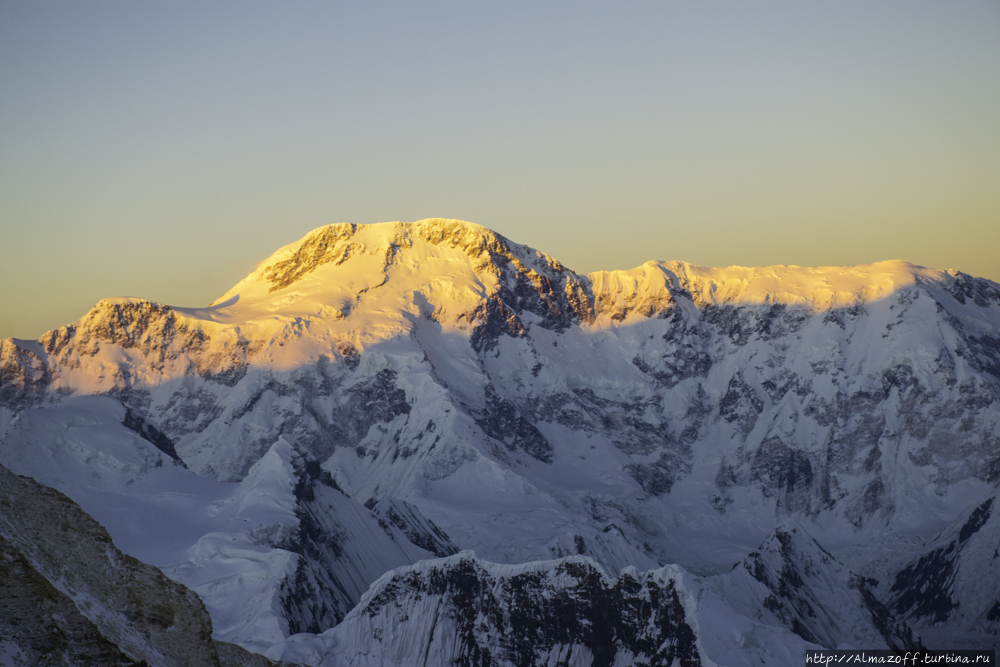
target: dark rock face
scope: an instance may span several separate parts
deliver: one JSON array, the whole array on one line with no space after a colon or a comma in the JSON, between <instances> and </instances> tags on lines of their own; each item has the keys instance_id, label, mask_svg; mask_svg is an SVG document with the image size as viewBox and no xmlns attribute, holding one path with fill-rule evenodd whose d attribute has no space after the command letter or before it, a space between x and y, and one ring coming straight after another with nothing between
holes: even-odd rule
<instances>
[{"instance_id":1,"label":"dark rock face","mask_svg":"<svg viewBox=\"0 0 1000 667\"><path fill-rule=\"evenodd\" d=\"M344 223L324 227L311 234L301 245L290 258L267 267L264 276L272 285L270 291L276 291L291 285L321 266L328 263L341 264L361 248L359 244L349 242L356 230L358 225Z\"/></svg>"},{"instance_id":2,"label":"dark rock face","mask_svg":"<svg viewBox=\"0 0 1000 667\"><path fill-rule=\"evenodd\" d=\"M990 498L985 501L974 510L967 521L962 527L959 534L959 543L963 544L984 526L991 516L991 510L994 499Z\"/></svg>"},{"instance_id":3,"label":"dark rock face","mask_svg":"<svg viewBox=\"0 0 1000 667\"><path fill-rule=\"evenodd\" d=\"M1000 335L984 333L979 335L970 334L965 337L968 348L970 361L975 364L977 368L994 379L1000 381Z\"/></svg>"},{"instance_id":4,"label":"dark rock face","mask_svg":"<svg viewBox=\"0 0 1000 667\"><path fill-rule=\"evenodd\" d=\"M878 599L872 589L871 582L859 577L852 582L860 593L865 607L875 628L886 641L888 646L897 651L910 649L917 650L925 648L919 636L915 636L911 627L904 622L897 619L892 613L889 608Z\"/></svg>"},{"instance_id":5,"label":"dark rock face","mask_svg":"<svg viewBox=\"0 0 1000 667\"><path fill-rule=\"evenodd\" d=\"M146 665L127 656L112 642L102 635L95 625L81 614L71 599L52 586L21 554L10 542L0 536L0 655L5 655L10 662L3 662L9 667L114 667L130 665Z\"/></svg>"},{"instance_id":6,"label":"dark rock face","mask_svg":"<svg viewBox=\"0 0 1000 667\"><path fill-rule=\"evenodd\" d=\"M511 452L519 450L545 463L551 463L553 459L553 450L551 445L532 423L523 417L518 409L509 401L498 394L492 385L487 385L486 390L486 406L480 417L475 420L484 433L501 442Z\"/></svg>"},{"instance_id":7,"label":"dark rock face","mask_svg":"<svg viewBox=\"0 0 1000 667\"><path fill-rule=\"evenodd\" d=\"M384 499L372 507L373 512L379 517L381 524L394 526L403 532L410 541L417 546L439 557L445 557L458 553L460 549L454 544L447 534L431 521L420 514L416 508L406 502L388 499Z\"/></svg>"},{"instance_id":8,"label":"dark rock face","mask_svg":"<svg viewBox=\"0 0 1000 667\"><path fill-rule=\"evenodd\" d=\"M663 346L658 349L656 357L644 358L637 355L633 360L634 365L666 388L672 388L682 381L691 378L706 377L714 364L711 351L712 336L708 328L696 321L689 319L681 309L675 305L662 315L669 321L669 330L662 336Z\"/></svg>"},{"instance_id":9,"label":"dark rock face","mask_svg":"<svg viewBox=\"0 0 1000 667\"><path fill-rule=\"evenodd\" d=\"M282 604L291 634L306 632L318 633L336 625L357 602L357 593L349 579L343 580L345 565L345 543L351 538L336 511L339 501L346 498L328 472L321 469L319 463L299 456L293 461L298 479L294 492L297 502L296 515L300 523L291 538L280 546L300 555L295 575L283 585Z\"/></svg>"},{"instance_id":10,"label":"dark rock face","mask_svg":"<svg viewBox=\"0 0 1000 667\"><path fill-rule=\"evenodd\" d=\"M118 551L105 530L68 497L27 477L19 477L0 465L0 651L11 657L13 667L57 666L116 667L120 665L238 667L277 667L278 663L212 639L212 625L204 605L195 593L167 578L158 570Z\"/></svg>"},{"instance_id":11,"label":"dark rock face","mask_svg":"<svg viewBox=\"0 0 1000 667\"><path fill-rule=\"evenodd\" d=\"M668 493L673 485L675 480L678 476L678 470L675 464L664 451L656 462L649 464L630 463L624 466L624 470L648 493L656 496Z\"/></svg>"},{"instance_id":12,"label":"dark rock face","mask_svg":"<svg viewBox=\"0 0 1000 667\"><path fill-rule=\"evenodd\" d=\"M284 547L300 555L295 575L283 585L282 604L291 635L301 632L318 633L336 625L356 602L355 596L339 578L344 552L343 544L347 537L342 527L331 514L327 494L340 493L328 485L320 482L321 488L316 490L316 482L310 480L307 484L308 493L301 498L296 514L300 523L295 535Z\"/></svg>"},{"instance_id":13,"label":"dark rock face","mask_svg":"<svg viewBox=\"0 0 1000 667\"><path fill-rule=\"evenodd\" d=\"M398 415L409 414L411 407L407 400L406 393L396 385L397 372L390 369L384 369L377 372L371 379L357 383L348 390L354 415L354 432L364 435L372 424L388 422Z\"/></svg>"},{"instance_id":14,"label":"dark rock face","mask_svg":"<svg viewBox=\"0 0 1000 667\"><path fill-rule=\"evenodd\" d=\"M950 596L949 584L954 572L954 566L958 553L955 544L950 544L946 547L937 549L919 558L917 562L908 566L896 574L891 590L894 595L891 608L897 613L913 617L926 617L937 623L946 621L952 610L957 606Z\"/></svg>"},{"instance_id":15,"label":"dark rock face","mask_svg":"<svg viewBox=\"0 0 1000 667\"><path fill-rule=\"evenodd\" d=\"M960 604L960 591L956 591L956 575L969 542L990 520L994 498L989 498L975 508L957 531L938 540L932 547L896 572L886 598L891 608L897 615L921 623L939 624L948 621ZM999 582L984 581L978 582L985 586L996 586Z\"/></svg>"},{"instance_id":16,"label":"dark rock face","mask_svg":"<svg viewBox=\"0 0 1000 667\"><path fill-rule=\"evenodd\" d=\"M475 323L474 328L470 341L473 349L481 353L490 351L496 348L500 336L507 335L516 338L522 338L526 336L526 331L515 311L510 308L498 296L487 299L471 314L469 319Z\"/></svg>"},{"instance_id":17,"label":"dark rock face","mask_svg":"<svg viewBox=\"0 0 1000 667\"><path fill-rule=\"evenodd\" d=\"M278 667L279 663L212 639L212 625L204 605L195 593L164 576L160 571L118 551L106 530L63 494L0 467L0 653L12 658L11 667L57 666L110 667L130 665L158 667Z\"/></svg>"},{"instance_id":18,"label":"dark rock face","mask_svg":"<svg viewBox=\"0 0 1000 667\"><path fill-rule=\"evenodd\" d=\"M173 330L177 324L170 307L159 304L141 300L132 302L102 302L88 314L85 325L79 331L83 335L78 343L85 346L92 342L94 352L100 343L114 344L126 349L136 348L141 346L147 333L159 325L166 331Z\"/></svg>"},{"instance_id":19,"label":"dark rock face","mask_svg":"<svg viewBox=\"0 0 1000 667\"><path fill-rule=\"evenodd\" d=\"M173 443L165 434L153 425L135 413L130 409L126 409L126 413L122 422L123 425L133 431L183 466L183 463L178 456Z\"/></svg>"},{"instance_id":20,"label":"dark rock face","mask_svg":"<svg viewBox=\"0 0 1000 667\"><path fill-rule=\"evenodd\" d=\"M0 405L14 411L20 411L42 400L52 378L51 371L40 355L16 344L13 340L0 340Z\"/></svg>"},{"instance_id":21,"label":"dark rock face","mask_svg":"<svg viewBox=\"0 0 1000 667\"><path fill-rule=\"evenodd\" d=\"M816 542L796 529L783 527L774 531L771 538L734 567L734 571L742 570L766 587L769 593L762 601L762 607L773 613L786 627L807 641L833 648L844 641L869 646L874 639L883 640L888 648L901 650L921 648L910 629L896 618L876 597L867 581L850 573ZM850 614L843 616L835 608L839 607L856 607L858 616ZM859 615L864 623L862 627L846 627L856 621ZM850 632L860 633L851 637Z\"/></svg>"},{"instance_id":22,"label":"dark rock face","mask_svg":"<svg viewBox=\"0 0 1000 667\"><path fill-rule=\"evenodd\" d=\"M397 504L403 511L397 511L393 501L384 501L383 509L397 521L390 525L375 513L346 496L319 463L297 454L292 461L297 481L294 492L298 525L290 538L276 545L300 555L294 575L282 584L281 602L291 635L302 632L319 633L337 625L356 604L371 582L386 570L408 564L431 555L412 546L424 547L422 543L441 548L453 547L444 533L412 508L407 513L405 503Z\"/></svg>"},{"instance_id":23,"label":"dark rock face","mask_svg":"<svg viewBox=\"0 0 1000 667\"><path fill-rule=\"evenodd\" d=\"M949 288L949 292L954 299L964 305L969 299L977 306L985 308L992 304L1000 304L1000 289L986 281L980 280L959 272Z\"/></svg>"},{"instance_id":24,"label":"dark rock face","mask_svg":"<svg viewBox=\"0 0 1000 667\"><path fill-rule=\"evenodd\" d=\"M737 372L730 380L726 392L721 401L719 409L721 415L727 422L736 423L744 437L753 429L756 424L758 416L763 410L764 406L763 402L751 385L747 383L741 372Z\"/></svg>"},{"instance_id":25,"label":"dark rock face","mask_svg":"<svg viewBox=\"0 0 1000 667\"><path fill-rule=\"evenodd\" d=\"M489 341L495 340L494 330L501 330L515 336L521 324L513 320L527 311L539 317L543 328L559 331L587 316L594 310L577 276L556 261L510 241L504 237L489 230L470 227L454 221L426 221L412 230L417 236L435 245L446 244L463 250L469 257L475 271L479 273L491 273L501 280L501 286L494 298L488 300L470 319L484 321L489 331L483 334L479 345L474 344L477 350L491 348Z\"/></svg>"},{"instance_id":26,"label":"dark rock face","mask_svg":"<svg viewBox=\"0 0 1000 667\"><path fill-rule=\"evenodd\" d=\"M732 345L742 347L752 340L769 340L798 331L808 319L808 313L802 309L789 307L783 303L752 307L728 305L717 306L713 305L704 308L702 318L706 327L729 340Z\"/></svg>"},{"instance_id":27,"label":"dark rock face","mask_svg":"<svg viewBox=\"0 0 1000 667\"><path fill-rule=\"evenodd\" d=\"M809 487L813 481L812 465L805 454L787 445L778 438L771 438L764 441L753 457L751 473L754 480L762 483L767 492L791 494L798 488Z\"/></svg>"},{"instance_id":28,"label":"dark rock face","mask_svg":"<svg viewBox=\"0 0 1000 667\"><path fill-rule=\"evenodd\" d=\"M106 531L70 500L58 492L16 475L0 465L0 535L49 582L57 582L61 592L84 606L101 634L133 659L155 664L219 665L219 659L211 638L212 626L203 604L193 592L168 579L157 569L139 562L115 549Z\"/></svg>"},{"instance_id":29,"label":"dark rock face","mask_svg":"<svg viewBox=\"0 0 1000 667\"><path fill-rule=\"evenodd\" d=\"M456 625L458 650L453 665L497 665L507 663L523 667L546 663L550 656L561 655L566 662L574 652L585 648L592 654L594 667L608 667L623 659L650 666L678 665L686 667L702 664L694 632L688 623L673 579L648 576L641 580L626 572L616 580L608 580L590 559L577 558L560 561L549 567L487 568L468 555L437 562L429 568L409 570L382 581L379 589L351 615L367 616L376 628L380 619L392 609L434 614L434 618ZM432 628L423 661L415 657L414 665L428 664L426 655L440 655L431 644L435 635ZM396 632L407 633L405 626Z\"/></svg>"}]
</instances>

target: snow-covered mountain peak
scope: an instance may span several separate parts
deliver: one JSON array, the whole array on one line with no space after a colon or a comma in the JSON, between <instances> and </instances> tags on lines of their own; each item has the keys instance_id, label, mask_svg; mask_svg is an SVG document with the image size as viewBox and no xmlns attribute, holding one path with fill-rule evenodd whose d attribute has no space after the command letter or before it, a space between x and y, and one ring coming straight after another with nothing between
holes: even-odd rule
<instances>
[{"instance_id":1,"label":"snow-covered mountain peak","mask_svg":"<svg viewBox=\"0 0 1000 667\"><path fill-rule=\"evenodd\" d=\"M548 256L468 222L430 221L323 227L279 251L209 308L180 308L132 298L104 299L81 319L32 341L0 340L0 463L61 488L141 557L147 553L205 599L218 636L261 651L299 632L312 636L294 640L319 665L335 643L382 656L424 654L426 664L441 664L464 620L508 604L507 593L587 598L570 620L585 629L611 598L627 608L652 596L672 601L646 637L620 636L618 656L651 656L668 644L693 664L755 664L750 655L800 655L806 643L909 643L896 621L923 623L918 592L928 580L960 611L941 622L990 637L997 633L996 587L966 585L985 571L995 584L995 532L987 516L1000 474L1000 286L993 282L896 261L853 267L705 268L679 262L649 262L633 269L577 275ZM542 625L537 640L516 646L491 643L511 620L501 614L476 647L502 657L513 651L568 664L617 664L611 652L586 662L613 639L561 632L564 616L518 616L510 622ZM461 557L407 574L400 604L345 617L384 572L468 548L495 565L473 567ZM934 538L916 562L893 565L902 546ZM672 563L691 574L654 581L639 575ZM560 559L567 581L535 576L551 559ZM726 648L717 658L692 650L691 637ZM157 542L146 537L147 526L167 527Z\"/></svg>"},{"instance_id":2,"label":"snow-covered mountain peak","mask_svg":"<svg viewBox=\"0 0 1000 667\"><path fill-rule=\"evenodd\" d=\"M774 304L803 305L815 310L828 310L878 300L922 282L944 282L947 278L946 272L922 267L901 260L891 260L868 265L810 267L788 266L705 268L680 262L665 263L664 269L676 275L680 284L687 288L697 305L748 304Z\"/></svg>"},{"instance_id":3,"label":"snow-covered mountain peak","mask_svg":"<svg viewBox=\"0 0 1000 667\"><path fill-rule=\"evenodd\" d=\"M371 270L383 275L395 264L418 270L433 259L470 260L475 275L500 277L509 264L518 272L544 274L551 278L568 272L557 260L525 246L516 244L484 227L460 220L428 219L411 223L391 222L367 225L340 223L321 227L270 255L257 269L216 301L216 308L236 305L235 299L255 299L293 289L313 293L337 289L329 280L309 279L318 272L317 278L338 278L342 275L321 270L347 264L354 279ZM891 260L866 265L810 267L785 266L709 268L678 261L650 262L629 270L598 271L585 276L597 293L624 288L660 294L665 302L669 301L668 291L687 290L698 305L782 303L808 305L818 310L843 307L886 297L893 292L924 282L945 283L960 273L926 268L905 261ZM279 296L277 302L287 303Z\"/></svg>"},{"instance_id":4,"label":"snow-covered mountain peak","mask_svg":"<svg viewBox=\"0 0 1000 667\"><path fill-rule=\"evenodd\" d=\"M367 225L343 223L323 226L277 251L207 309L177 309L182 315L226 325L253 324L284 340L288 329L323 320L323 328L357 338L351 344L360 347L409 333L416 318L433 319L446 330L457 329L474 336L476 330L502 331L517 336L535 322L558 332L573 324L606 326L662 315L680 298L698 308L736 306L793 306L815 312L863 305L921 285L962 292L970 279L962 274L923 268L900 260L853 267L834 266L811 268L792 266L706 268L682 262L648 262L634 269L577 275L546 254L511 241L479 225L456 220L430 219L411 223L391 222ZM1000 302L1000 291L975 297Z\"/></svg>"},{"instance_id":5,"label":"snow-covered mountain peak","mask_svg":"<svg viewBox=\"0 0 1000 667\"><path fill-rule=\"evenodd\" d=\"M429 219L411 223L390 222L367 225L344 223L328 225L314 230L301 239L280 249L260 264L257 269L216 301L216 307L236 306L237 301L288 303L288 296L302 297L336 293L345 282L363 290L379 286L387 279L391 267L398 267L396 272L409 274L440 262L469 264L473 275L488 283L501 277L510 264L516 272L565 271L560 264L542 253L514 243L484 227L459 220ZM444 271L445 278L454 272Z\"/></svg>"},{"instance_id":6,"label":"snow-covered mountain peak","mask_svg":"<svg viewBox=\"0 0 1000 667\"><path fill-rule=\"evenodd\" d=\"M947 294L963 304L968 297L978 305L1000 302L999 286L955 272L923 268L901 260L851 267L836 266L809 268L790 266L708 268L677 261L648 262L634 269L577 275L546 254L511 241L479 225L456 220L430 219L411 223L391 222L367 225L344 223L323 226L279 250L208 308L178 308L132 298L104 299L75 324L48 333L40 339L47 353L56 355L76 332L77 343L95 352L100 341L148 352L149 345L182 337L185 351L209 350L208 341L221 339L244 348L237 356L246 356L250 339L266 348L302 338L307 330L316 336L344 339L334 346L362 349L373 343L411 334L418 319L435 320L444 330L465 331L479 348L503 332L518 338L534 324L559 332L575 324L598 329L665 315L678 300L700 309L723 307L792 306L815 312L860 306L920 287ZM301 355L285 353L284 365L295 365ZM228 360L235 351L230 344L220 354Z\"/></svg>"}]
</instances>

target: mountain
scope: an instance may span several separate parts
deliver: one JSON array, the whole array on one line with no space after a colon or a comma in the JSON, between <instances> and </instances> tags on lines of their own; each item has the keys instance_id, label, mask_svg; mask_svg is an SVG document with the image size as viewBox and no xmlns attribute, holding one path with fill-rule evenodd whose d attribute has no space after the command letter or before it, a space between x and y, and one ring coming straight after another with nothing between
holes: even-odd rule
<instances>
[{"instance_id":1,"label":"mountain","mask_svg":"<svg viewBox=\"0 0 1000 667\"><path fill-rule=\"evenodd\" d=\"M509 606L510 578L538 578L532 601L546 591L578 601L573 628L592 624L590 605L607 598L623 609L670 578L685 611L670 616L671 636L689 627L695 641L684 659L704 664L776 664L791 646L912 646L959 628L991 642L998 629L990 618L1000 582L984 559L994 532L984 529L952 549L958 572L989 577L986 591L954 581L942 598L963 612L928 616L907 594L929 570L907 560L915 553L938 553L955 527L995 495L1000 472L1000 287L990 281L895 261L855 267L703 268L679 262L650 262L632 270L577 275L556 260L469 222L429 221L323 227L278 251L208 308L176 308L138 299L104 299L79 321L31 341L0 340L0 463L66 494L106 528L118 547L198 593L211 615L216 638L263 654L310 663L366 664L362 655L407 656L391 626L433 655L486 664L528 664L550 658L572 664L656 660L633 639L615 634L613 655L579 632L538 630L533 644L497 644L514 619L490 617L481 642L455 635L472 610ZM403 623L400 608L436 609L455 620L446 630ZM392 614L369 603L394 578L413 583ZM379 649L359 648L361 627L382 628ZM563 617L538 603L538 628L556 628ZM471 576L479 581L470 597L447 582ZM725 634L717 626L727 623L747 631Z\"/></svg>"},{"instance_id":2,"label":"mountain","mask_svg":"<svg viewBox=\"0 0 1000 667\"><path fill-rule=\"evenodd\" d=\"M36 667L43 665L153 665L277 667L272 661L212 639L212 625L205 607L193 592L167 578L158 570L116 550L107 531L64 495L0 466L0 591L0 659L5 666Z\"/></svg>"},{"instance_id":3,"label":"mountain","mask_svg":"<svg viewBox=\"0 0 1000 667\"><path fill-rule=\"evenodd\" d=\"M624 664L662 666L799 664L808 648L849 645L904 650L920 646L909 631L851 574L815 542L793 527L783 526L729 572L702 579L672 565L641 573L629 567L610 579L600 565L585 555L514 565L500 565L479 561L471 551L398 569L376 581L351 613L338 625L319 636L299 634L267 651L269 656L298 661L334 665L377 666L472 664L499 665L592 665L596 667Z\"/></svg>"},{"instance_id":4,"label":"mountain","mask_svg":"<svg viewBox=\"0 0 1000 667\"><path fill-rule=\"evenodd\" d=\"M1000 633L1000 579L997 560L1000 556L1000 523L994 517L996 495L960 515L956 521L917 552L903 555L880 584L888 608L935 645L947 648L970 647L992 648L997 645L997 637Z\"/></svg>"}]
</instances>

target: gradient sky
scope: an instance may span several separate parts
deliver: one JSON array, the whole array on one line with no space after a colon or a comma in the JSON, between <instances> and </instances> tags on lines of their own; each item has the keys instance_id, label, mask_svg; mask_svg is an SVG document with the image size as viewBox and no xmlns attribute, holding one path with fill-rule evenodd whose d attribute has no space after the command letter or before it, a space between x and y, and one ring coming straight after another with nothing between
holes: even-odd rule
<instances>
[{"instance_id":1,"label":"gradient sky","mask_svg":"<svg viewBox=\"0 0 1000 667\"><path fill-rule=\"evenodd\" d=\"M679 259L704 265L855 264L897 258L1000 280L1000 1L979 1L379 3L317 2L0 2L0 337L31 338L81 317L100 297L129 295L184 306L205 305L224 292L273 251L323 224L448 217L471 220L552 255L578 272L629 268L651 259Z\"/></svg>"}]
</instances>

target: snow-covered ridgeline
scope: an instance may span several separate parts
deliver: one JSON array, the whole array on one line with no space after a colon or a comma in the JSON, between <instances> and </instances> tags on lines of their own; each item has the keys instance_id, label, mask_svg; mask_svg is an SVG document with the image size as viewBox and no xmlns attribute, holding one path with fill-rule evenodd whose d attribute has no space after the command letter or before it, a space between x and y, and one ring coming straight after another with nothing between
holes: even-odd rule
<instances>
[{"instance_id":1,"label":"snow-covered ridgeline","mask_svg":"<svg viewBox=\"0 0 1000 667\"><path fill-rule=\"evenodd\" d=\"M628 567L616 577L608 577L599 564L583 555L509 566L480 561L471 551L398 569L378 579L342 623L320 635L298 634L266 651L273 658L329 667L426 666L472 662L502 666L560 664L584 667L635 664L658 665L797 665L807 649L825 646L912 649L920 645L874 597L864 584L798 528L783 526L730 572L701 579L674 565L643 572Z\"/></svg>"},{"instance_id":2,"label":"snow-covered ridgeline","mask_svg":"<svg viewBox=\"0 0 1000 667\"><path fill-rule=\"evenodd\" d=\"M218 510L193 511L168 571L195 587L233 636L279 638L292 631L322 629L339 620L379 571L464 547L498 563L520 563L576 554L591 556L610 574L632 565L643 572L674 561L701 575L726 572L790 517L810 527L826 549L865 573L904 545L929 539L994 493L1000 460L1000 289L988 281L893 261L859 267L706 269L677 262L651 262L630 271L577 275L546 255L464 222L431 220L413 224L331 225L281 250L207 309L174 308L136 299L105 299L80 321L32 341L0 341L0 454L72 496L103 498L61 471L64 459L33 453L34 442L60 442L62 430L86 428L89 394L109 395L108 428L73 465L86 473L119 441L102 484L126 488L161 461L162 489L198 487L189 502ZM242 527L228 508L263 479L284 480L278 509L246 504L249 523L275 510L285 518ZM230 611L212 603L240 593L264 602L250 617L222 621ZM353 516L364 524L342 550L322 537L343 530ZM261 576L211 575L231 555ZM346 597L320 574L336 563L350 583ZM850 635L843 618L830 626L812 638ZM767 624L797 618L794 604L768 617ZM867 608L854 600L843 613L853 618ZM123 453L140 441L141 462ZM372 527L396 545L377 546ZM174 513L163 499L158 517ZM369 554L397 554L382 562Z\"/></svg>"}]
</instances>

